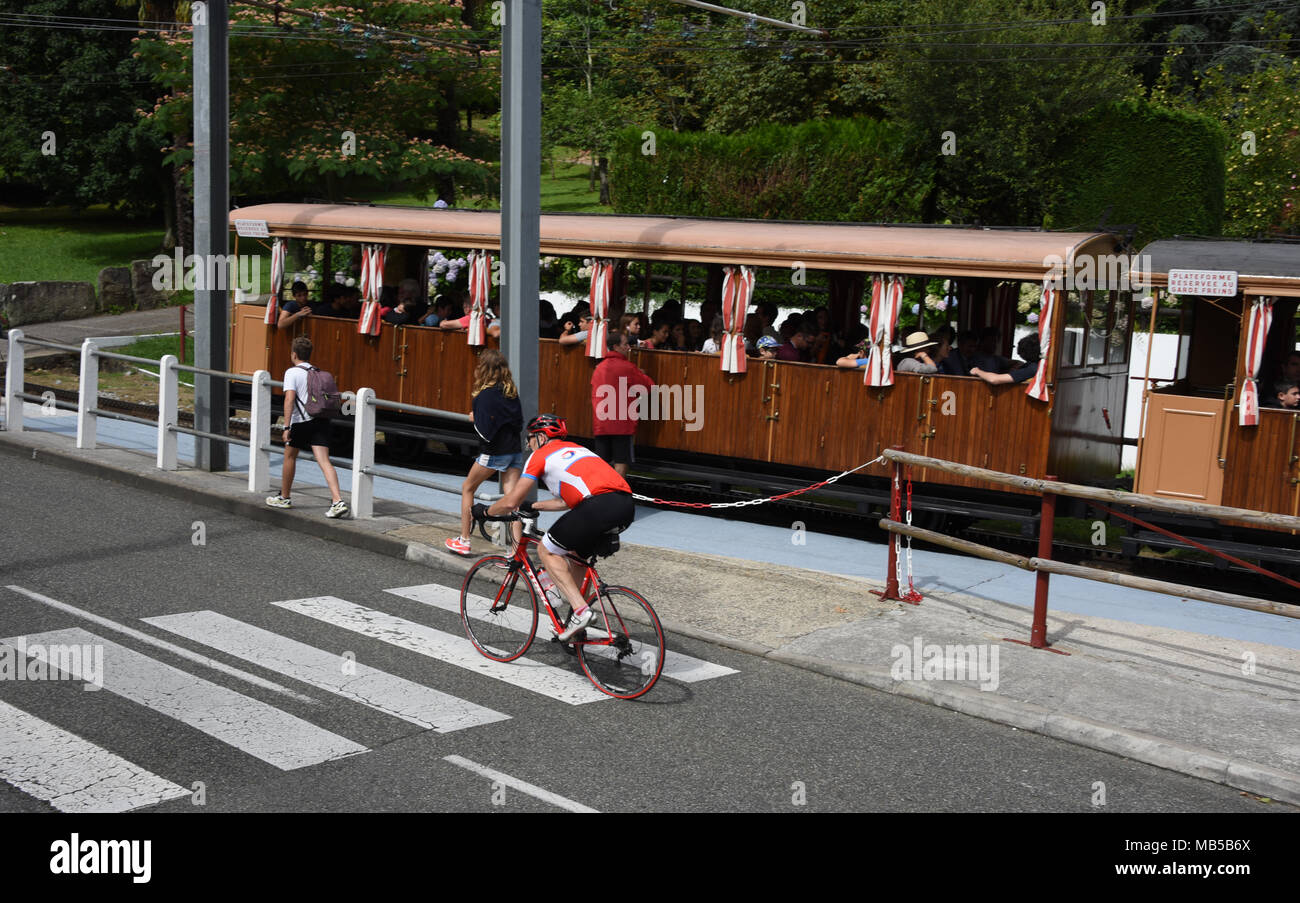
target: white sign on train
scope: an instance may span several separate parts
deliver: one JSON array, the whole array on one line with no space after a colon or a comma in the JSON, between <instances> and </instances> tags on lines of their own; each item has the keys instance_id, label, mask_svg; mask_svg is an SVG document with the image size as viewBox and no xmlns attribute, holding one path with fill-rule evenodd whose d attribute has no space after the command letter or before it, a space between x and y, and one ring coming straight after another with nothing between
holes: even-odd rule
<instances>
[{"instance_id":1,"label":"white sign on train","mask_svg":"<svg viewBox=\"0 0 1300 903\"><path fill-rule=\"evenodd\" d=\"M1237 271L1227 271L1171 269L1168 273L1168 291L1175 295L1190 295L1206 297L1231 297L1237 295Z\"/></svg>"},{"instance_id":2,"label":"white sign on train","mask_svg":"<svg viewBox=\"0 0 1300 903\"><path fill-rule=\"evenodd\" d=\"M234 220L236 234L241 237L268 238L269 236L267 221L249 220Z\"/></svg>"}]
</instances>

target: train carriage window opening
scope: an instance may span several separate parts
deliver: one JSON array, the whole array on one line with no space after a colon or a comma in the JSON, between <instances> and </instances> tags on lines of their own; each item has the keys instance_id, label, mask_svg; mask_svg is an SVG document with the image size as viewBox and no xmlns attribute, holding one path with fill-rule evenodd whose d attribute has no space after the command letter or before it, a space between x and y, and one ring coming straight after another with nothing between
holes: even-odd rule
<instances>
[{"instance_id":1,"label":"train carriage window opening","mask_svg":"<svg viewBox=\"0 0 1300 903\"><path fill-rule=\"evenodd\" d=\"M1110 341L1107 357L1107 364L1128 364L1131 341L1133 294L1128 291L1114 291L1112 306L1112 318L1109 337Z\"/></svg>"},{"instance_id":2,"label":"train carriage window opening","mask_svg":"<svg viewBox=\"0 0 1300 903\"><path fill-rule=\"evenodd\" d=\"M1108 340L1108 326L1111 314L1110 309L1111 293L1103 290L1089 290L1085 292L1088 300L1088 327L1085 365L1090 366L1104 365Z\"/></svg>"},{"instance_id":3,"label":"train carriage window opening","mask_svg":"<svg viewBox=\"0 0 1300 903\"><path fill-rule=\"evenodd\" d=\"M1086 299L1083 293L1077 290L1072 290L1065 293L1066 298L1065 315L1065 332L1061 350L1060 367L1078 367L1083 365L1085 337L1088 325Z\"/></svg>"}]
</instances>

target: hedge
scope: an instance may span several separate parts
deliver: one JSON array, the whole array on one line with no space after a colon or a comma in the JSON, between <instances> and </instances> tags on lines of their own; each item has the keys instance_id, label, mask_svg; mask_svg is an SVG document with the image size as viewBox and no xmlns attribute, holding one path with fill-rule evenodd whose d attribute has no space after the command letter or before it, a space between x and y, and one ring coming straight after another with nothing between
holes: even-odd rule
<instances>
[{"instance_id":1,"label":"hedge","mask_svg":"<svg viewBox=\"0 0 1300 903\"><path fill-rule=\"evenodd\" d=\"M642 153L648 142L640 128L619 132L611 159L611 187L614 209L620 213L792 220L882 222L920 222L934 186L934 163L920 161L906 148L899 129L868 118L812 121L793 126L771 124L738 135L654 131L654 154Z\"/></svg>"}]
</instances>

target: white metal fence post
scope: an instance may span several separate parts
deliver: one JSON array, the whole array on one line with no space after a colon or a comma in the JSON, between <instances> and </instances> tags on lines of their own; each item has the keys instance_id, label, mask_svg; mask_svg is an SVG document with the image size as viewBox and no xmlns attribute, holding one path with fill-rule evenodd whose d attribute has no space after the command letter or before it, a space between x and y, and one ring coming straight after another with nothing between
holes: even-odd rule
<instances>
[{"instance_id":1,"label":"white metal fence post","mask_svg":"<svg viewBox=\"0 0 1300 903\"><path fill-rule=\"evenodd\" d=\"M157 456L157 467L163 470L172 471L178 468L178 435L174 428L178 423L178 356L167 354L160 359L160 371L158 413Z\"/></svg>"},{"instance_id":2,"label":"white metal fence post","mask_svg":"<svg viewBox=\"0 0 1300 903\"><path fill-rule=\"evenodd\" d=\"M99 367L96 344L89 338L83 341L81 354L76 448L93 450L96 446L97 434L97 416L91 412L97 407Z\"/></svg>"},{"instance_id":3,"label":"white metal fence post","mask_svg":"<svg viewBox=\"0 0 1300 903\"><path fill-rule=\"evenodd\" d=\"M271 375L267 370L259 370L254 373L251 391L249 467L249 479L248 488L250 492L267 492L270 487L270 453L272 412L271 407L272 402L270 381Z\"/></svg>"},{"instance_id":4,"label":"white metal fence post","mask_svg":"<svg viewBox=\"0 0 1300 903\"><path fill-rule=\"evenodd\" d=\"M11 432L21 432L23 428L23 399L17 394L24 391L25 370L24 365L24 349L21 341L25 335L20 329L11 329L8 334L8 354L6 374L5 401L6 420L5 429Z\"/></svg>"},{"instance_id":5,"label":"white metal fence post","mask_svg":"<svg viewBox=\"0 0 1300 903\"><path fill-rule=\"evenodd\" d=\"M368 472L373 466L374 457L376 412L374 404L375 392L369 388L361 388L356 392L355 406L353 464L352 479L352 517L373 517L373 492L374 476Z\"/></svg>"}]
</instances>

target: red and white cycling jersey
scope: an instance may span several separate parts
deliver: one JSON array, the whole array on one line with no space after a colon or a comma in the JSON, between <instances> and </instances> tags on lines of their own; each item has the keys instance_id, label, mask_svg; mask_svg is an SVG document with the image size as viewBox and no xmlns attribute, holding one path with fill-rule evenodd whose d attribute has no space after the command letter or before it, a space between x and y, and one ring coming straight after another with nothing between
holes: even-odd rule
<instances>
[{"instance_id":1,"label":"red and white cycling jersey","mask_svg":"<svg viewBox=\"0 0 1300 903\"><path fill-rule=\"evenodd\" d=\"M573 442L552 440L529 457L522 476L543 480L551 493L560 497L570 509L589 497L615 491L631 493L630 486L615 470L594 452Z\"/></svg>"}]
</instances>

